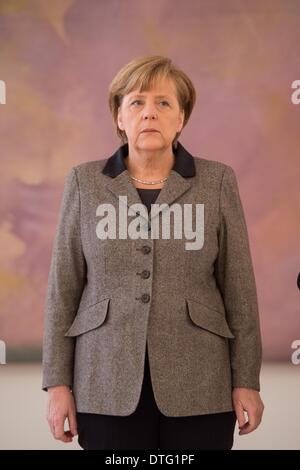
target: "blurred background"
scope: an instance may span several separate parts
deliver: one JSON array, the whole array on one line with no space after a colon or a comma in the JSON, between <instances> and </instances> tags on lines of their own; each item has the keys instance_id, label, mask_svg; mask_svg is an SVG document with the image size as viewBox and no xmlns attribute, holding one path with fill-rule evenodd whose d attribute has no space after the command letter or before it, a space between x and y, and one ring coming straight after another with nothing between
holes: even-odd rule
<instances>
[{"instance_id":1,"label":"blurred background","mask_svg":"<svg viewBox=\"0 0 300 470\"><path fill-rule=\"evenodd\" d=\"M50 0L0 0L0 155L1 173L0 196L0 320L0 375L0 449L58 449L79 448L75 439L73 444L66 445L52 439L45 417L47 393L41 391L41 348L45 297L51 253L64 181L70 168L81 162L107 158L120 146L107 103L109 83L120 68L135 57L147 55L164 55L169 57L190 76L197 91L197 101L192 115L179 140L193 155L223 162L235 168L246 218L256 278L263 340L262 398L266 406L263 424L250 435L236 437L234 448L300 449L300 440L296 424L300 419L300 354L295 349L300 337L299 291L297 287L299 268L300 199L299 192L300 170L300 92L296 95L294 81L299 80L300 0L189 0L152 0L151 5L137 0Z\"/></svg>"}]
</instances>

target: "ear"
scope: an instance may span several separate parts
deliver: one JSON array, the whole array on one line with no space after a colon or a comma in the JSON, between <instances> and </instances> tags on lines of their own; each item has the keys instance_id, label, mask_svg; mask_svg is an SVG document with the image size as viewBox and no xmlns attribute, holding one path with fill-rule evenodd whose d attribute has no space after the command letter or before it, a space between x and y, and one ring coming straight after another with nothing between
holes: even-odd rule
<instances>
[{"instance_id":1,"label":"ear","mask_svg":"<svg viewBox=\"0 0 300 470\"><path fill-rule=\"evenodd\" d=\"M121 107L119 107L118 110L117 120L118 126L120 130L124 130L123 124L122 121Z\"/></svg>"},{"instance_id":2,"label":"ear","mask_svg":"<svg viewBox=\"0 0 300 470\"><path fill-rule=\"evenodd\" d=\"M177 132L181 132L183 126L184 120L185 115L184 110L182 110L180 111L179 122L179 126Z\"/></svg>"}]
</instances>

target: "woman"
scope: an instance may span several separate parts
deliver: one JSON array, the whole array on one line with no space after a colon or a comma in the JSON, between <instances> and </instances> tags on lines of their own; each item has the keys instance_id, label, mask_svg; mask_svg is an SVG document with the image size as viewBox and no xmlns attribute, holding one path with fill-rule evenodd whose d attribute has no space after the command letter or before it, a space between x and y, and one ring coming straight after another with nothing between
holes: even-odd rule
<instances>
[{"instance_id":1,"label":"woman","mask_svg":"<svg viewBox=\"0 0 300 470\"><path fill-rule=\"evenodd\" d=\"M260 424L264 406L260 397L261 339L256 291L246 225L234 170L223 163L193 156L177 141L192 112L196 95L191 79L167 58L158 56L136 58L120 70L110 86L109 105L123 145L109 158L84 163L72 168L66 181L49 274L43 354L43 389L49 391L48 422L55 438L69 443L76 433L82 449L232 449L236 419L242 435L251 432ZM160 204L160 212L149 211L153 203ZM64 432L64 421L68 418L70 430Z\"/></svg>"}]
</instances>

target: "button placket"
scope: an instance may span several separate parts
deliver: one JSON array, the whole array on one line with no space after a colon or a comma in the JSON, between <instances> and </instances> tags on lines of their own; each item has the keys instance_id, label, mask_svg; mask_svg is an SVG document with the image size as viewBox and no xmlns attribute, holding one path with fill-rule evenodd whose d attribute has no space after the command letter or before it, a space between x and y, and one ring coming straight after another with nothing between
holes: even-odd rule
<instances>
[{"instance_id":1,"label":"button placket","mask_svg":"<svg viewBox=\"0 0 300 470\"><path fill-rule=\"evenodd\" d=\"M151 247L148 245L144 245L140 248L136 248L136 250L138 250L142 251L143 254L149 254L151 251Z\"/></svg>"},{"instance_id":2,"label":"button placket","mask_svg":"<svg viewBox=\"0 0 300 470\"><path fill-rule=\"evenodd\" d=\"M140 276L141 280L141 282L143 282L142 280L146 280L150 278L151 276L151 270L147 269L143 269L143 270L136 272L136 276ZM136 296L135 299L140 301L145 304L149 302L151 297L149 293L145 292L142 292L140 296ZM142 255L150 255L148 254L152 252L152 247L148 245L144 245L140 247L135 248L137 249L136 250L140 251ZM144 258L147 259L147 264L151 263L152 266L152 262L151 258Z\"/></svg>"},{"instance_id":3,"label":"button placket","mask_svg":"<svg viewBox=\"0 0 300 470\"><path fill-rule=\"evenodd\" d=\"M150 276L150 271L146 270L141 271L143 272L137 272L136 274L141 276L142 279L148 279Z\"/></svg>"},{"instance_id":4,"label":"button placket","mask_svg":"<svg viewBox=\"0 0 300 470\"><path fill-rule=\"evenodd\" d=\"M136 297L136 300L140 300L144 303L148 303L150 300L150 295L147 293L143 293L140 297Z\"/></svg>"}]
</instances>

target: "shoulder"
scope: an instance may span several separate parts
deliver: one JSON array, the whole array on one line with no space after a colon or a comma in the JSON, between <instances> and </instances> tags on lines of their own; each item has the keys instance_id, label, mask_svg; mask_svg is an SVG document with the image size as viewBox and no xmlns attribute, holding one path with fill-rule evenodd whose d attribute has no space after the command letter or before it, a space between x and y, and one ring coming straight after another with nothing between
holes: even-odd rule
<instances>
[{"instance_id":1,"label":"shoulder","mask_svg":"<svg viewBox=\"0 0 300 470\"><path fill-rule=\"evenodd\" d=\"M109 158L94 160L84 162L71 167L69 174L73 176L77 181L80 187L92 187L93 185L101 183L107 176L102 173L102 171L108 159Z\"/></svg>"},{"instance_id":2,"label":"shoulder","mask_svg":"<svg viewBox=\"0 0 300 470\"><path fill-rule=\"evenodd\" d=\"M108 159L109 158L104 158L106 159L97 160L93 160L81 163L74 166L70 169L72 170L79 175L89 174L90 173L101 172L106 163Z\"/></svg>"},{"instance_id":3,"label":"shoulder","mask_svg":"<svg viewBox=\"0 0 300 470\"><path fill-rule=\"evenodd\" d=\"M224 176L228 174L235 174L234 169L230 165L220 161L216 160L209 159L203 156L194 156L194 160L196 168L199 174L207 176L215 177L222 180Z\"/></svg>"},{"instance_id":4,"label":"shoulder","mask_svg":"<svg viewBox=\"0 0 300 470\"><path fill-rule=\"evenodd\" d=\"M107 158L100 160L93 160L80 163L71 167L68 172L65 185L68 187L76 187L82 192L88 192L92 191L97 187L104 187L104 180L108 177L101 172L107 160Z\"/></svg>"}]
</instances>

